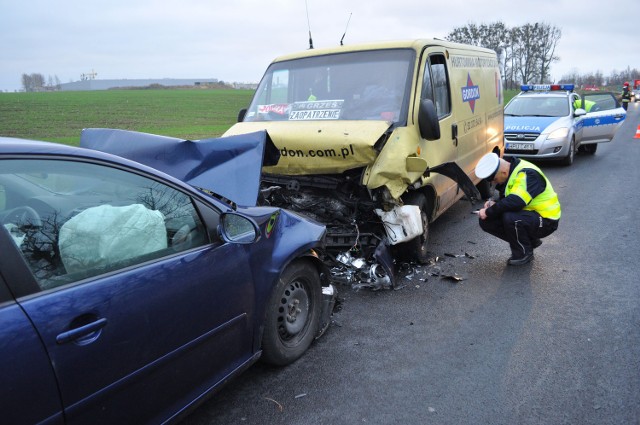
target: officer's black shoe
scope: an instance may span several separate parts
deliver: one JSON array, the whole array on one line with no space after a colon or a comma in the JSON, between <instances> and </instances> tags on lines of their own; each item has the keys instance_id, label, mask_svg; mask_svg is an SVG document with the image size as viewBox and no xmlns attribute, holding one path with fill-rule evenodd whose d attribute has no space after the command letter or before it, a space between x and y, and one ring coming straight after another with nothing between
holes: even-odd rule
<instances>
[{"instance_id":1,"label":"officer's black shoe","mask_svg":"<svg viewBox=\"0 0 640 425\"><path fill-rule=\"evenodd\" d=\"M526 254L522 257L517 258L511 257L508 261L508 265L518 266L520 265L524 265L530 262L533 258L533 252Z\"/></svg>"},{"instance_id":2,"label":"officer's black shoe","mask_svg":"<svg viewBox=\"0 0 640 425\"><path fill-rule=\"evenodd\" d=\"M541 239L532 239L531 242L532 246L534 249L537 248L542 245L542 243Z\"/></svg>"}]
</instances>

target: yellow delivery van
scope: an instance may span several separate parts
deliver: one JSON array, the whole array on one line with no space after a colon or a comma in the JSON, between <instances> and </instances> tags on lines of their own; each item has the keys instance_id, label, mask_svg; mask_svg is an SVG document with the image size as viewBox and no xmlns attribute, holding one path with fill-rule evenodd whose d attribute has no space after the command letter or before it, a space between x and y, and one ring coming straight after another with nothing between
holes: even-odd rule
<instances>
[{"instance_id":1,"label":"yellow delivery van","mask_svg":"<svg viewBox=\"0 0 640 425\"><path fill-rule=\"evenodd\" d=\"M503 89L496 53L492 50L433 39L420 39L314 49L276 58L268 67L248 108L241 111L238 122L226 132L225 136L266 130L281 155L277 164L263 168L261 203L285 207L315 219L327 225L327 245L335 251L357 252L369 257L385 246L393 256L424 262L428 261L427 249L430 224L466 193L470 197L488 196L488 186L474 175L474 165L486 152L494 152L501 156L503 151Z\"/></svg>"}]
</instances>

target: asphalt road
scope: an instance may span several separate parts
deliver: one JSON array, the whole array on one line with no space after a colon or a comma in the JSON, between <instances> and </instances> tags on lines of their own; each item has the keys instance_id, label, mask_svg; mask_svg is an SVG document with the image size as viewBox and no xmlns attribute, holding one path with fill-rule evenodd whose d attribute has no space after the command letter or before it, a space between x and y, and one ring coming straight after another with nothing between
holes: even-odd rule
<instances>
[{"instance_id":1,"label":"asphalt road","mask_svg":"<svg viewBox=\"0 0 640 425\"><path fill-rule=\"evenodd\" d=\"M640 424L640 139L633 139L640 122L640 104L632 104L626 121L611 144L601 144L595 156L580 154L572 166L541 164L559 195L564 210L558 231L544 240L531 264L521 267L507 267L508 245L480 231L469 203L462 200L432 226L431 251L438 261L429 266L406 269L398 290L371 291L339 286L341 305L327 334L315 343L302 359L285 368L272 368L257 364L184 420L184 425L243 424L499 424ZM441 275L459 275L462 281L434 276L439 270Z\"/></svg>"}]
</instances>

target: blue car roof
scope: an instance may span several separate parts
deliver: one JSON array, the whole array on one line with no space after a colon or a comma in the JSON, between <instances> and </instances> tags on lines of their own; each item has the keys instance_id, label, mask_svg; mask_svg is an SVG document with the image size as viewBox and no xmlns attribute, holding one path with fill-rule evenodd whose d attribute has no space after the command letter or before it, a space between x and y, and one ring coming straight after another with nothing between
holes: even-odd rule
<instances>
[{"instance_id":1,"label":"blue car roof","mask_svg":"<svg viewBox=\"0 0 640 425\"><path fill-rule=\"evenodd\" d=\"M138 132L109 129L84 129L81 136L81 148L55 143L4 137L0 137L0 154L62 155L96 159L141 168L147 168L146 171L165 174L190 185L208 190L243 206L256 206L258 196L262 165L277 162L279 155L265 131L225 138L192 141Z\"/></svg>"}]
</instances>

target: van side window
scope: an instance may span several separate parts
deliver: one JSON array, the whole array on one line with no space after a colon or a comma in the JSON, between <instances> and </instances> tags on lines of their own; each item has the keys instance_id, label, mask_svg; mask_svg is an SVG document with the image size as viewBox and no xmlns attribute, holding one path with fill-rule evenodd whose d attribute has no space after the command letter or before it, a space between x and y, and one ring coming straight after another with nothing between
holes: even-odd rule
<instances>
[{"instance_id":1,"label":"van side window","mask_svg":"<svg viewBox=\"0 0 640 425\"><path fill-rule=\"evenodd\" d=\"M444 56L440 55L435 55L430 58L431 65L435 99L437 112L439 118L449 115L451 111L449 91L449 87Z\"/></svg>"},{"instance_id":2,"label":"van side window","mask_svg":"<svg viewBox=\"0 0 640 425\"><path fill-rule=\"evenodd\" d=\"M426 65L424 73L422 88L421 99L428 99L433 101L435 106L435 100L433 94L433 89L431 80L431 76L430 67Z\"/></svg>"}]
</instances>

